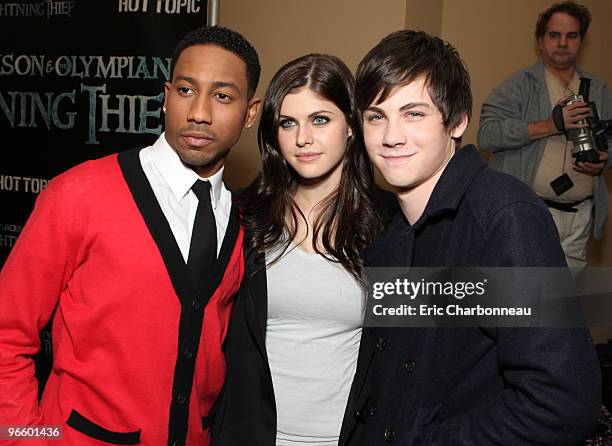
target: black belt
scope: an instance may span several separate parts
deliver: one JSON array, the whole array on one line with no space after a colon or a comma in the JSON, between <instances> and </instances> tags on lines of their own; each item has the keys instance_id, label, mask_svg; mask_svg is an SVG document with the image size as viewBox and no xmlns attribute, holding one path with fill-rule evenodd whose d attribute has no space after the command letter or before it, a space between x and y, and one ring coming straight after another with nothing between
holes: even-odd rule
<instances>
[{"instance_id":1,"label":"black belt","mask_svg":"<svg viewBox=\"0 0 612 446\"><path fill-rule=\"evenodd\" d=\"M589 200L594 197L590 196L582 200L571 202L558 202L550 200L543 198L542 199L548 207L556 209L560 211L566 212L577 213L576 205L577 206L587 200Z\"/></svg>"}]
</instances>

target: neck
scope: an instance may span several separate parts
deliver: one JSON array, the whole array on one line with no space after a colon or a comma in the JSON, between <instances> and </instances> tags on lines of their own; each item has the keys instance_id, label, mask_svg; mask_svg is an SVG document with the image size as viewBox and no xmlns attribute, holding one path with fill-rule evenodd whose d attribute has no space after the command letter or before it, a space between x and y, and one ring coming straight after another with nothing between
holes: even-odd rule
<instances>
[{"instance_id":1,"label":"neck","mask_svg":"<svg viewBox=\"0 0 612 446\"><path fill-rule=\"evenodd\" d=\"M302 220L298 219L295 237L295 240L302 242L301 245L303 250L314 252L313 233L313 226L318 214L318 205L338 188L342 169L339 167L324 178L313 180L302 180L298 186L293 198L297 206L305 216L307 224ZM321 251L323 250L321 239L322 235L320 233L316 243Z\"/></svg>"},{"instance_id":2,"label":"neck","mask_svg":"<svg viewBox=\"0 0 612 446\"><path fill-rule=\"evenodd\" d=\"M341 164L338 167L323 179L319 178L312 180L301 179L293 198L300 209L307 217L316 206L319 203L334 192L338 188L342 169Z\"/></svg>"},{"instance_id":3,"label":"neck","mask_svg":"<svg viewBox=\"0 0 612 446\"><path fill-rule=\"evenodd\" d=\"M576 67L575 65L570 65L572 66L562 68L556 67L550 65L545 63L546 68L566 86L569 85L574 75Z\"/></svg>"},{"instance_id":4,"label":"neck","mask_svg":"<svg viewBox=\"0 0 612 446\"><path fill-rule=\"evenodd\" d=\"M451 150L447 153L447 157L445 161L437 171L428 179L424 182L410 188L400 190L396 192L399 203L403 213L411 225L414 225L421 217L442 174L455 152L455 144L453 140L451 143Z\"/></svg>"}]
</instances>

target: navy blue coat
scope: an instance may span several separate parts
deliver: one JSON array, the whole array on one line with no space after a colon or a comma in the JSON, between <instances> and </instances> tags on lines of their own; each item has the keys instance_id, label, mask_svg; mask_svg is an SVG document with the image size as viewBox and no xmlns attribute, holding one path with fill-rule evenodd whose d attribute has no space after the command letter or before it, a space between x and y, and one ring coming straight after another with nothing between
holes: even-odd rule
<instances>
[{"instance_id":1,"label":"navy blue coat","mask_svg":"<svg viewBox=\"0 0 612 446\"><path fill-rule=\"evenodd\" d=\"M601 392L600 373L592 341L587 328L533 328L372 328L365 330L356 381L366 383L359 394L352 394L349 405L357 423L363 423L367 432L367 444L430 445L578 445L594 430L600 407ZM384 232L365 252L366 264L372 266L563 266L565 262L556 229L547 208L526 185L512 177L490 170L472 145L457 151L440 178L421 218L412 227L400 212Z\"/></svg>"}]
</instances>

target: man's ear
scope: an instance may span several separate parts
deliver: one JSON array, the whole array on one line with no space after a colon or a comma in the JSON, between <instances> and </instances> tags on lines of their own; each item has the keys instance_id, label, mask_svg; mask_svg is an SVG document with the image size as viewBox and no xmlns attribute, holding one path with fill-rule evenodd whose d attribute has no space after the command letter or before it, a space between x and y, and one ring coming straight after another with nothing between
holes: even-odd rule
<instances>
[{"instance_id":1,"label":"man's ear","mask_svg":"<svg viewBox=\"0 0 612 446\"><path fill-rule=\"evenodd\" d=\"M166 111L167 103L167 98L171 87L171 83L167 81L164 84L164 97L163 106L162 108L165 114Z\"/></svg>"},{"instance_id":2,"label":"man's ear","mask_svg":"<svg viewBox=\"0 0 612 446\"><path fill-rule=\"evenodd\" d=\"M256 119L258 111L260 107L261 103L261 99L257 97L252 97L249 101L247 109L246 122L246 127L249 128L253 125Z\"/></svg>"},{"instance_id":3,"label":"man's ear","mask_svg":"<svg viewBox=\"0 0 612 446\"><path fill-rule=\"evenodd\" d=\"M453 139L456 139L461 137L464 133L467 127L468 123L468 118L467 114L463 114L462 118L459 124L452 129L450 134Z\"/></svg>"}]
</instances>

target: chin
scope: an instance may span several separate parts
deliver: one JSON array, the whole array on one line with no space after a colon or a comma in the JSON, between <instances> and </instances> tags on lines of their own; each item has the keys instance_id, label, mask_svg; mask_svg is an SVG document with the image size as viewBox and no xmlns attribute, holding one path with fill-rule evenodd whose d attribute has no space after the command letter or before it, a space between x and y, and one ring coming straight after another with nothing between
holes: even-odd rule
<instances>
[{"instance_id":1,"label":"chin","mask_svg":"<svg viewBox=\"0 0 612 446\"><path fill-rule=\"evenodd\" d=\"M405 169L400 169L404 172L393 169L379 169L380 172L384 179L391 185L395 187L402 187L413 182L411 178L406 178L405 173Z\"/></svg>"},{"instance_id":2,"label":"chin","mask_svg":"<svg viewBox=\"0 0 612 446\"><path fill-rule=\"evenodd\" d=\"M316 183L316 182L325 178L325 174L316 174L312 173L304 174L298 172L299 178L303 181L308 182L312 182Z\"/></svg>"},{"instance_id":3,"label":"chin","mask_svg":"<svg viewBox=\"0 0 612 446\"><path fill-rule=\"evenodd\" d=\"M407 179L390 178L386 177L383 176L388 183L393 187L399 190L405 190L410 189L415 186L415 182Z\"/></svg>"},{"instance_id":4,"label":"chin","mask_svg":"<svg viewBox=\"0 0 612 446\"><path fill-rule=\"evenodd\" d=\"M179 156L184 164L191 166L197 166L205 164L209 161L207 157L203 157L201 153L195 152L192 150L187 149L179 153Z\"/></svg>"},{"instance_id":5,"label":"chin","mask_svg":"<svg viewBox=\"0 0 612 446\"><path fill-rule=\"evenodd\" d=\"M296 171L300 182L303 183L313 185L325 180L325 179L329 178L333 171L328 170L324 171Z\"/></svg>"},{"instance_id":6,"label":"chin","mask_svg":"<svg viewBox=\"0 0 612 446\"><path fill-rule=\"evenodd\" d=\"M290 164L291 166L299 176L304 178L311 179L316 178L323 175L327 172L319 166L313 165L305 165L296 163L295 165Z\"/></svg>"}]
</instances>

